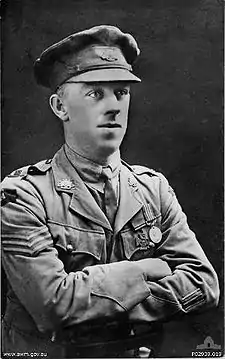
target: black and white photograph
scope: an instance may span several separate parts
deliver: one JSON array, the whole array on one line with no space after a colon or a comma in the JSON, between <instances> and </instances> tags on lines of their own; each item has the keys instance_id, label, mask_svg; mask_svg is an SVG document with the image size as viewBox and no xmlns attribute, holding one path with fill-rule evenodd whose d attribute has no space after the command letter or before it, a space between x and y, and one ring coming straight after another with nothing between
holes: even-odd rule
<instances>
[{"instance_id":1,"label":"black and white photograph","mask_svg":"<svg viewBox=\"0 0 225 359\"><path fill-rule=\"evenodd\" d=\"M224 200L223 115L223 21L224 4L222 0L124 0L2 0L1 5L1 141L1 357L62 359L67 358L191 358L224 356Z\"/></svg>"}]
</instances>

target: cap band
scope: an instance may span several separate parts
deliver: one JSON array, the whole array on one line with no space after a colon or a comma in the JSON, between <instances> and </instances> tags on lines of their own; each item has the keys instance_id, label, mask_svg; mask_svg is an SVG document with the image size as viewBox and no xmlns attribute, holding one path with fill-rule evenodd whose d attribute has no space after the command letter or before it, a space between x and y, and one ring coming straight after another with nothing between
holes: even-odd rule
<instances>
[{"instance_id":1,"label":"cap band","mask_svg":"<svg viewBox=\"0 0 225 359\"><path fill-rule=\"evenodd\" d=\"M89 71L103 69L121 69L129 71L132 71L132 67L127 62L121 51L118 47L100 46L96 45L92 45L82 50L76 54L68 54L62 57L60 60L56 61L50 79L51 88L55 88L61 85L70 78Z\"/></svg>"}]
</instances>

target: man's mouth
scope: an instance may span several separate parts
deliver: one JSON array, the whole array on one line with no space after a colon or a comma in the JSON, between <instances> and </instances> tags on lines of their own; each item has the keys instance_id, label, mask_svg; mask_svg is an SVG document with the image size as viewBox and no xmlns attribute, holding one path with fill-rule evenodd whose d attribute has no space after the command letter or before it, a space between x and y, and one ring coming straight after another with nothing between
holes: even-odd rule
<instances>
[{"instance_id":1,"label":"man's mouth","mask_svg":"<svg viewBox=\"0 0 225 359\"><path fill-rule=\"evenodd\" d=\"M106 124L98 125L98 127L103 128L121 128L121 125L117 123L104 123Z\"/></svg>"}]
</instances>

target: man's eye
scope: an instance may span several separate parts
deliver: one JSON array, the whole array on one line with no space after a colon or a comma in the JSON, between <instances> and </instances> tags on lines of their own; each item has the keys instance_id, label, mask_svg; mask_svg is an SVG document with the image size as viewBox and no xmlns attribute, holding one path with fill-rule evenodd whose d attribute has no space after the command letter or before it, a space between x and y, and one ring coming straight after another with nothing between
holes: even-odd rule
<instances>
[{"instance_id":1,"label":"man's eye","mask_svg":"<svg viewBox=\"0 0 225 359\"><path fill-rule=\"evenodd\" d=\"M90 91L87 95L88 96L95 99L101 99L103 96L103 92L99 90L94 90Z\"/></svg>"},{"instance_id":2,"label":"man's eye","mask_svg":"<svg viewBox=\"0 0 225 359\"><path fill-rule=\"evenodd\" d=\"M127 88L122 88L124 89L120 89L116 91L116 96L119 98L123 97L129 94L129 89Z\"/></svg>"}]
</instances>

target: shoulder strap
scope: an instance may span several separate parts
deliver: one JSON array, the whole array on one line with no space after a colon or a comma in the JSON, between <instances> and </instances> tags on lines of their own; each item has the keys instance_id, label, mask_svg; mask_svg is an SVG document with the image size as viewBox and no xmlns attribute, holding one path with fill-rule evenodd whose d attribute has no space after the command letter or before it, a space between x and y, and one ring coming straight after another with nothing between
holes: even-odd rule
<instances>
[{"instance_id":1,"label":"shoulder strap","mask_svg":"<svg viewBox=\"0 0 225 359\"><path fill-rule=\"evenodd\" d=\"M154 170L144 166L138 165L130 165L124 161L122 159L121 163L125 166L132 172L136 175L148 174L152 176L159 176L159 173Z\"/></svg>"},{"instance_id":2,"label":"shoulder strap","mask_svg":"<svg viewBox=\"0 0 225 359\"><path fill-rule=\"evenodd\" d=\"M39 175L45 173L51 168L51 164L52 160L50 159L46 160L39 161L38 163L37 163L33 165L30 165L28 168L27 174L32 175Z\"/></svg>"},{"instance_id":3,"label":"shoulder strap","mask_svg":"<svg viewBox=\"0 0 225 359\"><path fill-rule=\"evenodd\" d=\"M31 165L25 166L19 169L14 170L12 173L7 176L8 177L19 177L23 178L24 177L28 174L31 175L35 175L42 174L48 171L51 166L51 159L47 159L49 160L43 160L38 162L38 163Z\"/></svg>"},{"instance_id":4,"label":"shoulder strap","mask_svg":"<svg viewBox=\"0 0 225 359\"><path fill-rule=\"evenodd\" d=\"M149 174L152 176L158 176L158 173L154 170L144 166L137 165L133 165L131 166L136 175Z\"/></svg>"}]
</instances>

